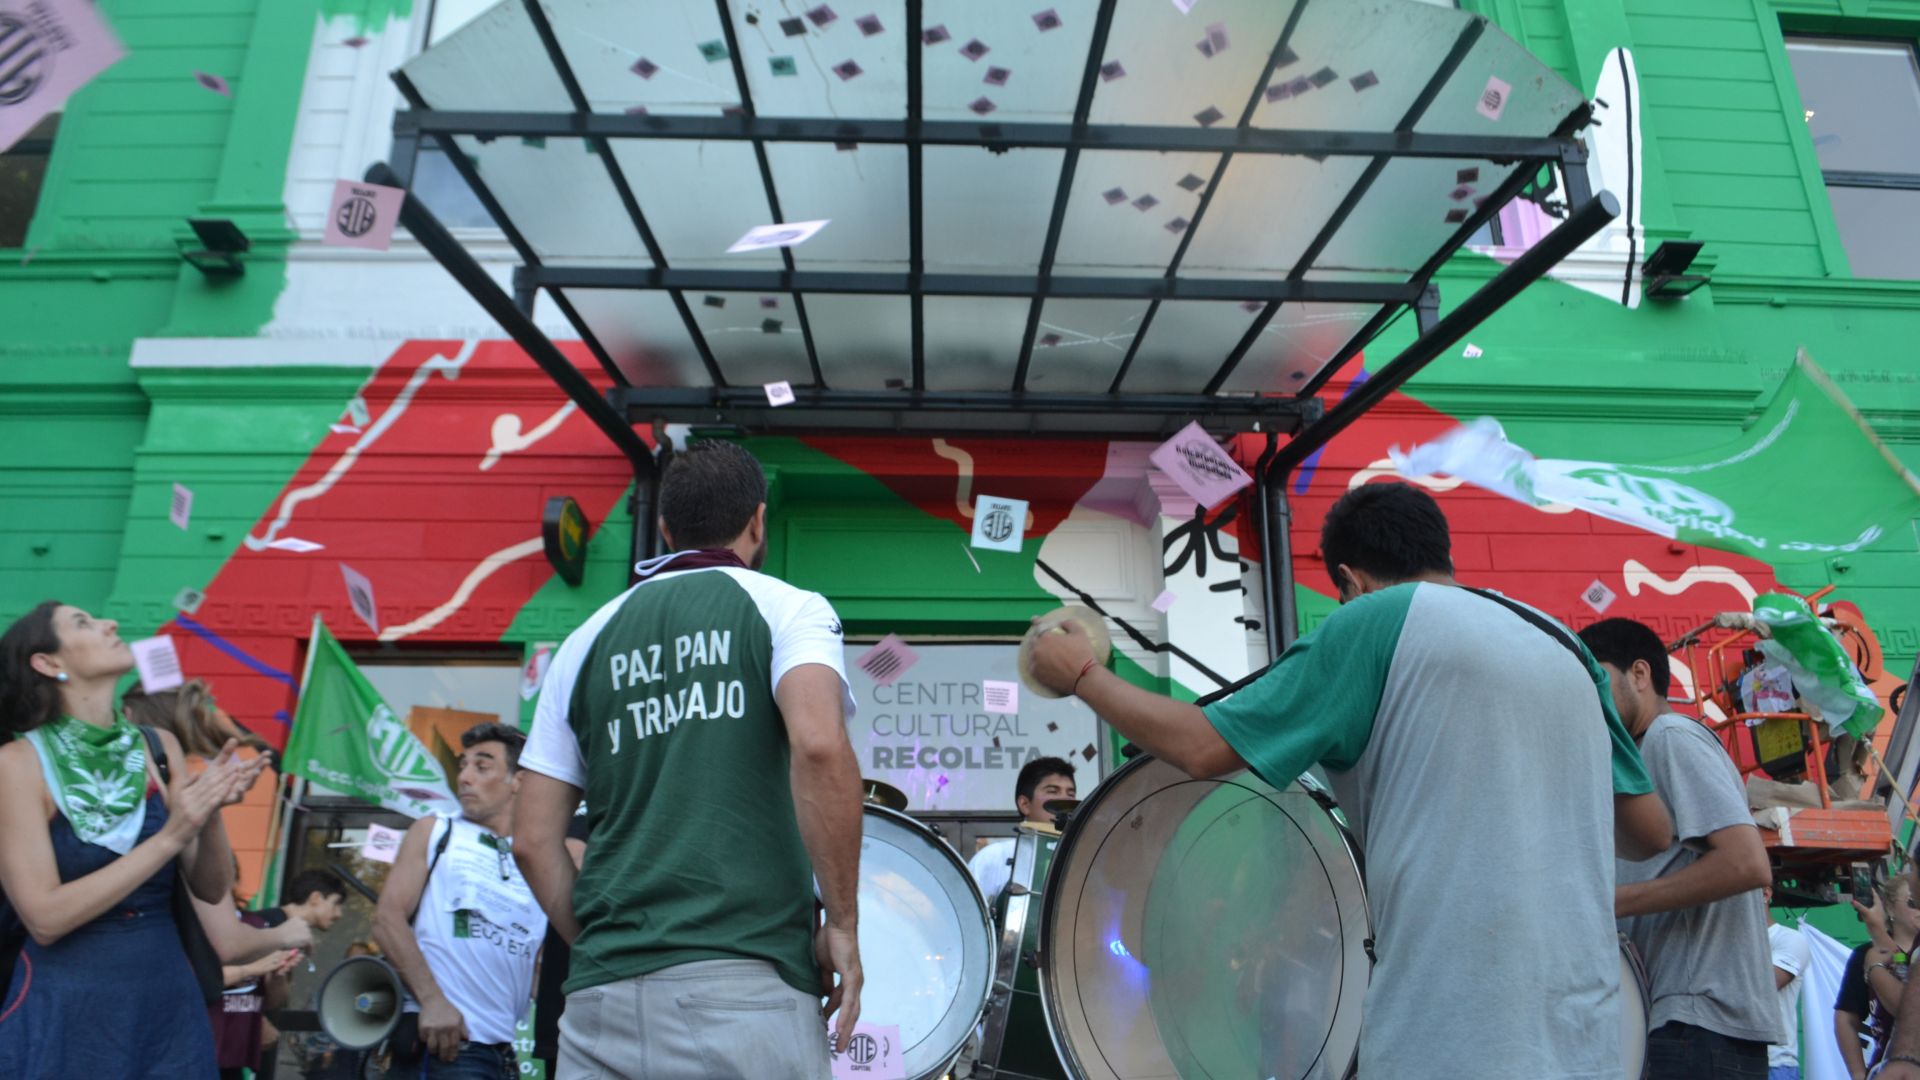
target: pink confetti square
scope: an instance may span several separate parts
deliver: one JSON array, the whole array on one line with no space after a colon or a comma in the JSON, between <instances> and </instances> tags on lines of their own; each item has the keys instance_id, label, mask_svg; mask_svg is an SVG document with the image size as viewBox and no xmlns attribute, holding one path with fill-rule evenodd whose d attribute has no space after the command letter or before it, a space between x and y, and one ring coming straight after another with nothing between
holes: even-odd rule
<instances>
[{"instance_id":1,"label":"pink confetti square","mask_svg":"<svg viewBox=\"0 0 1920 1080\"><path fill-rule=\"evenodd\" d=\"M1127 195L1123 189L1116 187L1103 192L1102 197L1109 205L1113 205L1127 201Z\"/></svg>"},{"instance_id":2,"label":"pink confetti square","mask_svg":"<svg viewBox=\"0 0 1920 1080\"><path fill-rule=\"evenodd\" d=\"M203 88L227 97L233 97L230 86L224 78L208 73L195 71L194 77L197 83Z\"/></svg>"},{"instance_id":3,"label":"pink confetti square","mask_svg":"<svg viewBox=\"0 0 1920 1080\"><path fill-rule=\"evenodd\" d=\"M972 39L959 50L962 55L971 61L978 61L991 51L989 47L977 39Z\"/></svg>"},{"instance_id":4,"label":"pink confetti square","mask_svg":"<svg viewBox=\"0 0 1920 1080\"><path fill-rule=\"evenodd\" d=\"M884 28L877 14L869 14L855 19L855 24L860 30L864 36L874 36L882 33Z\"/></svg>"},{"instance_id":5,"label":"pink confetti square","mask_svg":"<svg viewBox=\"0 0 1920 1080\"><path fill-rule=\"evenodd\" d=\"M1011 73L1009 69L989 66L983 80L987 85L1004 86L1007 82Z\"/></svg>"},{"instance_id":6,"label":"pink confetti square","mask_svg":"<svg viewBox=\"0 0 1920 1080\"><path fill-rule=\"evenodd\" d=\"M1100 71L1102 79L1109 82L1125 76L1126 72L1122 64L1118 60L1107 62L1101 66Z\"/></svg>"},{"instance_id":7,"label":"pink confetti square","mask_svg":"<svg viewBox=\"0 0 1920 1080\"><path fill-rule=\"evenodd\" d=\"M1490 77L1476 107L1476 112L1492 121L1498 121L1504 111L1512 89L1510 85L1497 77Z\"/></svg>"},{"instance_id":8,"label":"pink confetti square","mask_svg":"<svg viewBox=\"0 0 1920 1080\"><path fill-rule=\"evenodd\" d=\"M1214 440L1196 420L1149 454L1149 460L1199 504L1209 510L1252 483L1252 479Z\"/></svg>"},{"instance_id":9,"label":"pink confetti square","mask_svg":"<svg viewBox=\"0 0 1920 1080\"><path fill-rule=\"evenodd\" d=\"M337 181L323 239L323 244L377 250L388 250L406 192L402 189L342 179Z\"/></svg>"},{"instance_id":10,"label":"pink confetti square","mask_svg":"<svg viewBox=\"0 0 1920 1080\"><path fill-rule=\"evenodd\" d=\"M848 81L863 73L863 69L854 61L850 59L833 68L834 73L844 81Z\"/></svg>"},{"instance_id":11,"label":"pink confetti square","mask_svg":"<svg viewBox=\"0 0 1920 1080\"><path fill-rule=\"evenodd\" d=\"M950 40L951 36L946 27L942 24L923 30L922 40L924 45L930 46L940 44Z\"/></svg>"},{"instance_id":12,"label":"pink confetti square","mask_svg":"<svg viewBox=\"0 0 1920 1080\"><path fill-rule=\"evenodd\" d=\"M919 661L919 655L895 634L889 634L855 661L855 666L870 677L877 686L889 686Z\"/></svg>"},{"instance_id":13,"label":"pink confetti square","mask_svg":"<svg viewBox=\"0 0 1920 1080\"><path fill-rule=\"evenodd\" d=\"M983 96L968 104L968 108L980 115L984 116L994 111L997 107L991 100Z\"/></svg>"},{"instance_id":14,"label":"pink confetti square","mask_svg":"<svg viewBox=\"0 0 1920 1080\"><path fill-rule=\"evenodd\" d=\"M1062 24L1062 20L1055 9L1050 8L1034 14L1032 18L1037 28L1042 32L1050 31L1059 28Z\"/></svg>"},{"instance_id":15,"label":"pink confetti square","mask_svg":"<svg viewBox=\"0 0 1920 1080\"><path fill-rule=\"evenodd\" d=\"M1152 609L1165 614L1178 599L1176 594L1170 589L1161 592L1151 604Z\"/></svg>"},{"instance_id":16,"label":"pink confetti square","mask_svg":"<svg viewBox=\"0 0 1920 1080\"><path fill-rule=\"evenodd\" d=\"M806 12L806 16L817 27L823 28L837 19L837 15L828 5L822 4Z\"/></svg>"},{"instance_id":17,"label":"pink confetti square","mask_svg":"<svg viewBox=\"0 0 1920 1080\"><path fill-rule=\"evenodd\" d=\"M659 70L659 66L645 57L640 57L628 70L645 80L650 80Z\"/></svg>"},{"instance_id":18,"label":"pink confetti square","mask_svg":"<svg viewBox=\"0 0 1920 1080\"><path fill-rule=\"evenodd\" d=\"M357 49L362 47L369 43L370 39L364 36L356 36L345 39L340 43L346 46Z\"/></svg>"}]
</instances>

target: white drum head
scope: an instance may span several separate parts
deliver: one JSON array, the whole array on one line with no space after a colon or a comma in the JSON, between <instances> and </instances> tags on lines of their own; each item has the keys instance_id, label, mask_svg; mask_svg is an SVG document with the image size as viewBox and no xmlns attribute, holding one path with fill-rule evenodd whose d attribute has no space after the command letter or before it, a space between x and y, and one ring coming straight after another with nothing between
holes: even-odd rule
<instances>
[{"instance_id":1,"label":"white drum head","mask_svg":"<svg viewBox=\"0 0 1920 1080\"><path fill-rule=\"evenodd\" d=\"M1626 1080L1641 1080L1645 1072L1650 1005L1647 981L1636 950L1624 934L1619 936L1621 980L1622 1063Z\"/></svg>"},{"instance_id":2,"label":"white drum head","mask_svg":"<svg viewBox=\"0 0 1920 1080\"><path fill-rule=\"evenodd\" d=\"M1041 990L1055 1044L1071 1073L1086 1080L1136 1080L1208 1077L1338 1080L1347 1074L1357 1053L1361 1006L1372 965L1367 952L1371 929L1357 857L1347 833L1323 805L1297 783L1281 792L1249 773L1196 782L1171 766L1143 756L1110 776L1080 808L1064 834L1046 885Z\"/></svg>"},{"instance_id":3,"label":"white drum head","mask_svg":"<svg viewBox=\"0 0 1920 1080\"><path fill-rule=\"evenodd\" d=\"M965 865L944 841L908 816L868 804L864 809L859 895L859 942L865 977L861 1017L863 1023L898 1026L907 1076L916 1080L940 1075L958 1054L979 1021L991 989L995 962L989 911Z\"/></svg>"}]
</instances>

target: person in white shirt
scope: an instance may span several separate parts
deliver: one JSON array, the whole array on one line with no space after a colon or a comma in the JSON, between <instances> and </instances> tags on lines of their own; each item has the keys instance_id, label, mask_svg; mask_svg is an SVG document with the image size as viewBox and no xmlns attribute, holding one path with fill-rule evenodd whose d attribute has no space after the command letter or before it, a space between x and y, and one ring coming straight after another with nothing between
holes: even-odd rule
<instances>
[{"instance_id":1,"label":"person in white shirt","mask_svg":"<svg viewBox=\"0 0 1920 1080\"><path fill-rule=\"evenodd\" d=\"M1772 888L1768 887L1763 890L1767 907L1767 919L1774 977L1782 1025L1787 1034L1786 1042L1769 1045L1768 1055L1769 1080L1801 1080L1798 1047L1802 976L1810 961L1810 947L1799 929L1778 924L1772 917Z\"/></svg>"},{"instance_id":2,"label":"person in white shirt","mask_svg":"<svg viewBox=\"0 0 1920 1080\"><path fill-rule=\"evenodd\" d=\"M1071 800L1076 798L1075 767L1059 757L1039 757L1031 760L1023 766L1016 780L1015 807L1025 822L1051 825L1054 816L1045 809L1046 802L1054 800ZM1010 881L1015 839L1007 838L993 841L980 848L969 862L969 869L990 907Z\"/></svg>"}]
</instances>

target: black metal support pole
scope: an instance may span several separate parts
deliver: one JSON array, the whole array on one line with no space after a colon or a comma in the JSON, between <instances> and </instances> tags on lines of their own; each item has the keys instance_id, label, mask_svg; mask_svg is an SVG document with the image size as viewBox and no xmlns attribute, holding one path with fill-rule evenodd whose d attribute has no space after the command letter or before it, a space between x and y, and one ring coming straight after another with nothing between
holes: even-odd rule
<instances>
[{"instance_id":1,"label":"black metal support pole","mask_svg":"<svg viewBox=\"0 0 1920 1080\"><path fill-rule=\"evenodd\" d=\"M1473 294L1339 404L1280 450L1273 465L1283 477L1352 423L1385 396L1394 391L1444 351L1614 219L1621 209L1612 195L1604 191L1573 211L1570 217Z\"/></svg>"},{"instance_id":2,"label":"black metal support pole","mask_svg":"<svg viewBox=\"0 0 1920 1080\"><path fill-rule=\"evenodd\" d=\"M452 236L423 203L409 191L402 204L401 223L510 336L632 463L637 483L650 478L654 470L652 451L586 378L457 240ZM369 167L364 178L370 183L400 187L399 178L383 161Z\"/></svg>"},{"instance_id":3,"label":"black metal support pole","mask_svg":"<svg viewBox=\"0 0 1920 1080\"><path fill-rule=\"evenodd\" d=\"M1438 285L1429 284L1414 309L1418 336L1428 334L1438 323L1439 317L1440 297Z\"/></svg>"}]
</instances>

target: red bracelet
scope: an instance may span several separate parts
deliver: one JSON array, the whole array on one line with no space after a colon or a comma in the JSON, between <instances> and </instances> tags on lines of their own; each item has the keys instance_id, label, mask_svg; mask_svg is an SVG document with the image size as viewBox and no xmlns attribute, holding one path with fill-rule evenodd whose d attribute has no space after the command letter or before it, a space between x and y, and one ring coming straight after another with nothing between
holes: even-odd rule
<instances>
[{"instance_id":1,"label":"red bracelet","mask_svg":"<svg viewBox=\"0 0 1920 1080\"><path fill-rule=\"evenodd\" d=\"M1078 685L1088 672L1095 668L1099 663L1098 658L1089 658L1089 660L1084 664L1076 678L1075 682L1069 692L1069 696L1078 696Z\"/></svg>"}]
</instances>

